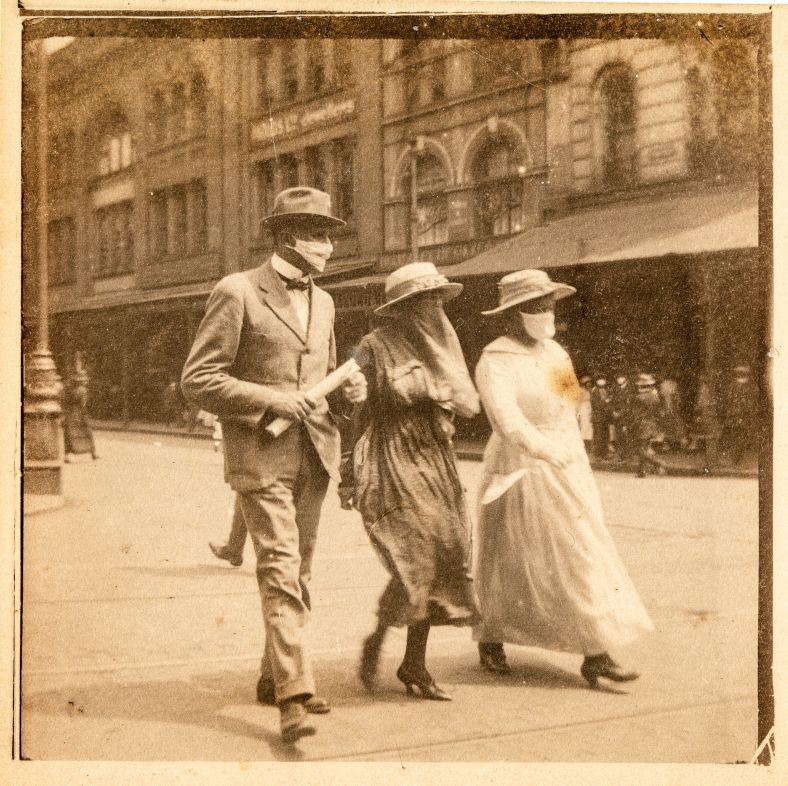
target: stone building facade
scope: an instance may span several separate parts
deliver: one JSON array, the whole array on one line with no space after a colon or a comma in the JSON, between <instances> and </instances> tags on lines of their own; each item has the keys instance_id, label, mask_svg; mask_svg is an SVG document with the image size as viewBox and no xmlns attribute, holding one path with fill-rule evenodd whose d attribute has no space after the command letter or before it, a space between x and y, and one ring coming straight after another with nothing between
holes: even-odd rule
<instances>
[{"instance_id":1,"label":"stone building facade","mask_svg":"<svg viewBox=\"0 0 788 786\"><path fill-rule=\"evenodd\" d=\"M561 338L570 348L580 371L597 374L652 370L679 378L689 415L701 384L708 383L723 401L726 375L734 362L756 363L763 336L764 268L759 255L757 48L749 39L722 41L715 47L678 39L224 39L80 39L53 56L50 71L50 277L53 349L64 372L74 351L82 351L92 375L92 415L109 419L169 419L165 390L176 379L211 287L221 275L258 264L271 249L260 223L278 189L301 181L327 189L348 227L335 238L336 253L320 282L336 297L339 352L347 353L368 328L371 308L382 299L385 274L413 258L430 259L467 288L450 307L471 365L498 328L478 315L496 299L496 281L509 270L538 265L578 287L578 296L561 304Z\"/></svg>"}]
</instances>

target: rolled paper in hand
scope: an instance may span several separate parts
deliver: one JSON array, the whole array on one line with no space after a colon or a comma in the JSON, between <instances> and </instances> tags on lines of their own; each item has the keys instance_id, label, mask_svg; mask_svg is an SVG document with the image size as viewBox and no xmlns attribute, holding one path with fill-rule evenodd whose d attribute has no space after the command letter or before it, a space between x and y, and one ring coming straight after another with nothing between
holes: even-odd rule
<instances>
[{"instance_id":1,"label":"rolled paper in hand","mask_svg":"<svg viewBox=\"0 0 788 786\"><path fill-rule=\"evenodd\" d=\"M318 402L340 387L354 374L361 369L356 359L352 358L326 376L323 380L306 392L306 396ZM274 437L278 437L288 429L295 421L284 417L279 417L265 427L265 431Z\"/></svg>"}]
</instances>

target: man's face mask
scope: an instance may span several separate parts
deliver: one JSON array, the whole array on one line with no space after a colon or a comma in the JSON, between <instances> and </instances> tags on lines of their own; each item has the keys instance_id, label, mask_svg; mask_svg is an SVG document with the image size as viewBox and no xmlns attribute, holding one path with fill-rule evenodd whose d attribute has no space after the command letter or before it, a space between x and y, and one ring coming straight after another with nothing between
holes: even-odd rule
<instances>
[{"instance_id":1,"label":"man's face mask","mask_svg":"<svg viewBox=\"0 0 788 786\"><path fill-rule=\"evenodd\" d=\"M556 332L555 323L555 315L553 311L547 311L540 313L520 313L520 317L524 328L528 335L536 341L540 341L553 338Z\"/></svg>"},{"instance_id":2,"label":"man's face mask","mask_svg":"<svg viewBox=\"0 0 788 786\"><path fill-rule=\"evenodd\" d=\"M314 269L318 272L323 272L327 262L333 251L333 245L327 238L323 240L303 240L299 238L295 238L295 244L287 246L297 253Z\"/></svg>"}]
</instances>

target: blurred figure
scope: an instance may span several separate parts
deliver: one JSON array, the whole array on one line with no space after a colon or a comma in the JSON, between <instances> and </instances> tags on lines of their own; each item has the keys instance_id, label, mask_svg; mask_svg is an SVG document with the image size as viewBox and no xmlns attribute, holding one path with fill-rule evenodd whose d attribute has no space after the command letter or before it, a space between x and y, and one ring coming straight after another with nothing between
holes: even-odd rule
<instances>
[{"instance_id":1,"label":"blurred figure","mask_svg":"<svg viewBox=\"0 0 788 786\"><path fill-rule=\"evenodd\" d=\"M180 391L180 387L176 379L172 378L162 392L161 399L162 412L166 423L170 425L176 425L180 421L184 403Z\"/></svg>"},{"instance_id":2,"label":"blurred figure","mask_svg":"<svg viewBox=\"0 0 788 786\"><path fill-rule=\"evenodd\" d=\"M665 446L674 449L686 447L688 443L687 436L687 430L682 413L681 397L678 384L668 373L657 386L662 405L662 425L664 432Z\"/></svg>"},{"instance_id":3,"label":"blurred figure","mask_svg":"<svg viewBox=\"0 0 788 786\"><path fill-rule=\"evenodd\" d=\"M620 460L625 461L631 459L633 450L632 429L632 402L634 394L627 376L623 374L617 374L611 394L612 421L615 431L614 441L616 451Z\"/></svg>"},{"instance_id":4,"label":"blurred figure","mask_svg":"<svg viewBox=\"0 0 788 786\"><path fill-rule=\"evenodd\" d=\"M82 364L81 352L76 352L75 356L73 373L64 386L63 413L65 462L69 463L71 455L90 453L93 460L98 459L93 434L87 418L86 409L88 397L88 375Z\"/></svg>"},{"instance_id":5,"label":"blurred figure","mask_svg":"<svg viewBox=\"0 0 788 786\"><path fill-rule=\"evenodd\" d=\"M607 381L604 377L598 377L591 392L591 401L593 436L594 455L599 458L607 458L610 447L612 415L612 400Z\"/></svg>"},{"instance_id":6,"label":"blurred figure","mask_svg":"<svg viewBox=\"0 0 788 786\"><path fill-rule=\"evenodd\" d=\"M662 432L660 424L662 405L657 391L655 378L650 374L642 373L638 375L636 383L637 391L632 400L632 430L637 452L637 477L644 478L650 469L661 475L666 473L664 462L657 458L654 445L662 439Z\"/></svg>"},{"instance_id":7,"label":"blurred figure","mask_svg":"<svg viewBox=\"0 0 788 786\"><path fill-rule=\"evenodd\" d=\"M752 379L750 365L742 364L735 367L725 395L723 418L724 425L722 442L725 449L730 455L733 464L737 466L741 464L748 452L752 451L757 444L758 406L758 392L756 384Z\"/></svg>"},{"instance_id":8,"label":"blurred figure","mask_svg":"<svg viewBox=\"0 0 788 786\"><path fill-rule=\"evenodd\" d=\"M580 379L580 398L577 416L581 435L588 454L592 453L594 433L591 394L592 381L591 377L587 375L583 375Z\"/></svg>"},{"instance_id":9,"label":"blurred figure","mask_svg":"<svg viewBox=\"0 0 788 786\"><path fill-rule=\"evenodd\" d=\"M715 461L717 457L717 445L718 437L716 421L716 412L714 400L709 384L703 380L699 385L695 401L693 416L693 431L689 449L695 451L703 450L709 461Z\"/></svg>"}]
</instances>

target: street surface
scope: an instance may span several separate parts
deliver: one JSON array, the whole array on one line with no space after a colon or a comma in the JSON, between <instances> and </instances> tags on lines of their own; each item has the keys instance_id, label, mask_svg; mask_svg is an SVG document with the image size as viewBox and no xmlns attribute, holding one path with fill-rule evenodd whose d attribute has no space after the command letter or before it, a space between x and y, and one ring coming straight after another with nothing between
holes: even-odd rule
<instances>
[{"instance_id":1,"label":"street surface","mask_svg":"<svg viewBox=\"0 0 788 786\"><path fill-rule=\"evenodd\" d=\"M643 480L621 473L597 473L610 531L655 623L656 632L613 656L644 675L620 693L590 691L579 674L581 656L508 646L513 673L503 680L480 671L475 646L467 629L434 629L429 642L428 665L439 684L454 695L452 704L409 699L394 674L404 649L404 630L393 631L385 647L378 694L369 697L355 678L361 642L374 625L375 604L386 580L356 512L341 510L333 487L325 504L314 568L311 640L319 691L333 703L332 714L316 718L319 733L293 748L280 744L278 710L255 703L255 686L263 633L251 543L247 543L244 566L236 570L212 557L206 542L225 538L233 496L222 480L221 458L205 440L103 432L96 435L100 461L65 465L65 507L25 517L23 537L22 755L30 759L179 760L491 761L540 762L729 762L749 760L756 748L757 518L757 482L753 479L652 477ZM462 461L461 473L469 491L475 490L480 464Z\"/></svg>"}]
</instances>

